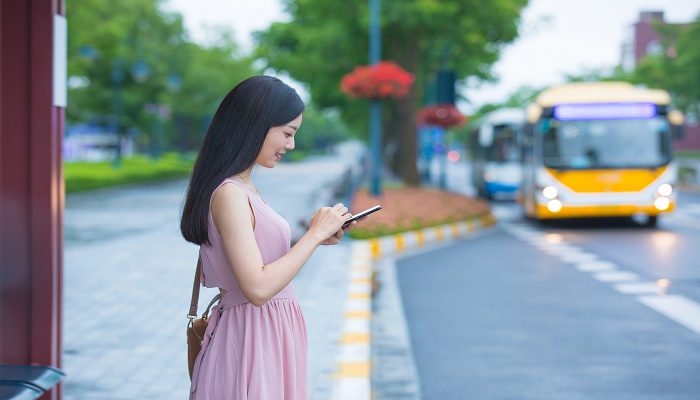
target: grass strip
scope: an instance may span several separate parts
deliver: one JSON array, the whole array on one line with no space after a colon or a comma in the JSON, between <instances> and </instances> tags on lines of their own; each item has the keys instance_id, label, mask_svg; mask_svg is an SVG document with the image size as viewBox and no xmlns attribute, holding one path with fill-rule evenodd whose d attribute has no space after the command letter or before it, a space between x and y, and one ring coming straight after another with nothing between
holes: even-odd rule
<instances>
[{"instance_id":1,"label":"grass strip","mask_svg":"<svg viewBox=\"0 0 700 400\"><path fill-rule=\"evenodd\" d=\"M164 180L187 177L191 172L194 160L190 157L184 157L176 153L168 153L155 160L142 156L135 156L123 159L118 167L115 167L111 161L93 162L64 162L65 189L67 193L72 193L86 191L115 186Z\"/></svg>"}]
</instances>

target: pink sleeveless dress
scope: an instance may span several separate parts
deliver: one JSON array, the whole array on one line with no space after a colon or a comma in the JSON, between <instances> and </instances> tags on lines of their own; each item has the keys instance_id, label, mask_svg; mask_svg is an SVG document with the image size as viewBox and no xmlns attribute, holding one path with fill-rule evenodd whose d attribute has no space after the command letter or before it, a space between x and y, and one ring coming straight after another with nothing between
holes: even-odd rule
<instances>
[{"instance_id":1,"label":"pink sleeveless dress","mask_svg":"<svg viewBox=\"0 0 700 400\"><path fill-rule=\"evenodd\" d=\"M307 400L307 335L305 322L291 283L261 307L254 306L244 297L234 276L226 256L221 237L214 225L210 210L208 232L211 246L201 245L202 270L201 283L207 287L219 287L228 291L217 306L213 308L201 350L195 362L191 386L190 399L229 400ZM247 192L255 220L254 235L265 265L277 260L289 251L291 230L288 223L256 195L250 192L246 187L231 179L226 179L216 189L227 183L236 184Z\"/></svg>"}]
</instances>

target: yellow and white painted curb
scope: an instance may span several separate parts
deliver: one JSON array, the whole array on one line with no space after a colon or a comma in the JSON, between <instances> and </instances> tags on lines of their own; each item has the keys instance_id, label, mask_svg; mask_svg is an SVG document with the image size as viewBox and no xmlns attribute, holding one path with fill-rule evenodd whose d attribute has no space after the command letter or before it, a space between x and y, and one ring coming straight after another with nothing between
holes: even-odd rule
<instances>
[{"instance_id":1,"label":"yellow and white painted curb","mask_svg":"<svg viewBox=\"0 0 700 400\"><path fill-rule=\"evenodd\" d=\"M345 318L340 340L341 348L335 380L333 400L369 400L371 391L370 382L371 338L372 296L372 255L369 245L366 241L357 241L352 243L353 248L350 265L348 298L346 303Z\"/></svg>"},{"instance_id":2,"label":"yellow and white painted curb","mask_svg":"<svg viewBox=\"0 0 700 400\"><path fill-rule=\"evenodd\" d=\"M434 242L455 238L469 234L479 228L491 225L495 223L495 219L490 213L484 216L470 220L452 223L403 233L369 240L372 256L374 259L390 254Z\"/></svg>"},{"instance_id":3,"label":"yellow and white painted curb","mask_svg":"<svg viewBox=\"0 0 700 400\"><path fill-rule=\"evenodd\" d=\"M332 400L371 400L371 337L373 265L375 260L383 256L435 242L465 236L480 228L494 224L495 220L491 213L479 218L374 239L354 241L350 265L348 298L346 303L345 320L340 340L341 348L334 385Z\"/></svg>"}]
</instances>

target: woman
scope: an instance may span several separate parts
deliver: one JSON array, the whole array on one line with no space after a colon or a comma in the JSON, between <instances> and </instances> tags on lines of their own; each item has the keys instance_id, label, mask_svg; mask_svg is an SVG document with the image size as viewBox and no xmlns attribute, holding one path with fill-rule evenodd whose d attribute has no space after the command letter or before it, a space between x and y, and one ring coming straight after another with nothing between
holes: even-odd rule
<instances>
[{"instance_id":1,"label":"woman","mask_svg":"<svg viewBox=\"0 0 700 400\"><path fill-rule=\"evenodd\" d=\"M305 324L291 281L319 245L337 244L354 222L343 228L343 224L351 215L343 204L321 208L312 215L307 233L290 250L290 226L267 205L251 180L251 172L255 164L272 169L286 152L294 149L294 138L302 121L303 102L293 89L274 77L256 76L241 82L224 98L211 123L193 170L182 215L181 230L186 240L199 245L202 262L201 283L207 287L218 287L223 297L212 312L200 353L195 361L190 394L190 399L243 399L298 400L307 398L307 378L306 374L307 340Z\"/></svg>"}]
</instances>

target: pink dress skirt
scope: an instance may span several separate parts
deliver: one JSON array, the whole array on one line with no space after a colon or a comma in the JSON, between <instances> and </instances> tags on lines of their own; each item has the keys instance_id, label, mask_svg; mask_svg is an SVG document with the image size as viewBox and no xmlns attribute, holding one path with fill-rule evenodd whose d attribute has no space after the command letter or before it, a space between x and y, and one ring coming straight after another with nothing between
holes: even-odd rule
<instances>
[{"instance_id":1,"label":"pink dress skirt","mask_svg":"<svg viewBox=\"0 0 700 400\"><path fill-rule=\"evenodd\" d=\"M308 399L306 370L307 360L307 335L304 318L295 296L294 288L290 285L259 308L247 301L240 291L228 292L217 306L213 308L201 350L196 360L192 380L190 399L229 400L304 400Z\"/></svg>"}]
</instances>

